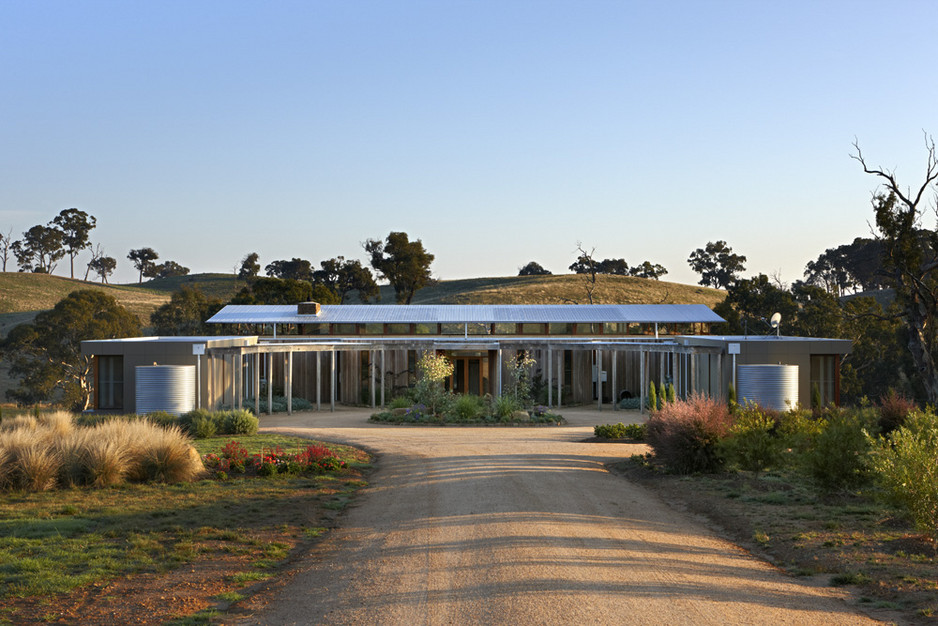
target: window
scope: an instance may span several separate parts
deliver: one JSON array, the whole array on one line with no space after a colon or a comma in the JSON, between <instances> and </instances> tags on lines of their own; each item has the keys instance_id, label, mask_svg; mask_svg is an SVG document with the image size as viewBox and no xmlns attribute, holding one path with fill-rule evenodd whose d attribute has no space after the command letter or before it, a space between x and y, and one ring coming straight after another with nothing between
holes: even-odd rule
<instances>
[{"instance_id":1,"label":"window","mask_svg":"<svg viewBox=\"0 0 938 626\"><path fill-rule=\"evenodd\" d=\"M356 324L340 323L333 325L333 331L335 335L354 335L358 334Z\"/></svg>"},{"instance_id":2,"label":"window","mask_svg":"<svg viewBox=\"0 0 938 626\"><path fill-rule=\"evenodd\" d=\"M838 355L810 355L810 375L812 400L814 396L815 386L820 393L821 407L811 407L818 408L834 404L838 401Z\"/></svg>"},{"instance_id":3,"label":"window","mask_svg":"<svg viewBox=\"0 0 938 626\"><path fill-rule=\"evenodd\" d=\"M410 324L402 323L388 323L387 326L387 330L389 334L400 335L405 335L410 334Z\"/></svg>"},{"instance_id":4,"label":"window","mask_svg":"<svg viewBox=\"0 0 938 626\"><path fill-rule=\"evenodd\" d=\"M98 372L97 409L123 409L123 393L124 381L122 356L97 356Z\"/></svg>"},{"instance_id":5,"label":"window","mask_svg":"<svg viewBox=\"0 0 938 626\"><path fill-rule=\"evenodd\" d=\"M493 326L493 334L515 334L517 331L517 325L513 323L494 323Z\"/></svg>"},{"instance_id":6,"label":"window","mask_svg":"<svg viewBox=\"0 0 938 626\"><path fill-rule=\"evenodd\" d=\"M363 329L363 334L370 335L377 335L384 334L384 323L367 323L362 325Z\"/></svg>"},{"instance_id":7,"label":"window","mask_svg":"<svg viewBox=\"0 0 938 626\"><path fill-rule=\"evenodd\" d=\"M548 329L549 327L549 335L569 335L573 334L573 325L570 323L550 323Z\"/></svg>"}]
</instances>

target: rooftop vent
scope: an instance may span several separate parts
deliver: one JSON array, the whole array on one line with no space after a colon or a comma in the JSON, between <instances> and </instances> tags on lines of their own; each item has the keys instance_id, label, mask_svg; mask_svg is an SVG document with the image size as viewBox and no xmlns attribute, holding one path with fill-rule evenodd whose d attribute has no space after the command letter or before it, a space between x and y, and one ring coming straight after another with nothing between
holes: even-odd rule
<instances>
[{"instance_id":1,"label":"rooftop vent","mask_svg":"<svg viewBox=\"0 0 938 626\"><path fill-rule=\"evenodd\" d=\"M321 311L321 305L316 302L305 302L297 304L297 313L300 315L313 315L318 316Z\"/></svg>"}]
</instances>

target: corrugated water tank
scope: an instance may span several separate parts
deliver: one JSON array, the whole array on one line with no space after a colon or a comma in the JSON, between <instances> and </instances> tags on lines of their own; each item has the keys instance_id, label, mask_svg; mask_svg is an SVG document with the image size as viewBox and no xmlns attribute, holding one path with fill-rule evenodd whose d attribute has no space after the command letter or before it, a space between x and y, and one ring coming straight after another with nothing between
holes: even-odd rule
<instances>
[{"instance_id":1,"label":"corrugated water tank","mask_svg":"<svg viewBox=\"0 0 938 626\"><path fill-rule=\"evenodd\" d=\"M738 365L737 370L737 397L740 404L750 401L766 408L782 411L795 407L799 403L798 384L799 367L795 365Z\"/></svg>"},{"instance_id":2,"label":"corrugated water tank","mask_svg":"<svg viewBox=\"0 0 938 626\"><path fill-rule=\"evenodd\" d=\"M195 366L164 365L135 366L136 378L136 413L141 414L163 411L177 416L195 409L195 380L196 370Z\"/></svg>"}]
</instances>

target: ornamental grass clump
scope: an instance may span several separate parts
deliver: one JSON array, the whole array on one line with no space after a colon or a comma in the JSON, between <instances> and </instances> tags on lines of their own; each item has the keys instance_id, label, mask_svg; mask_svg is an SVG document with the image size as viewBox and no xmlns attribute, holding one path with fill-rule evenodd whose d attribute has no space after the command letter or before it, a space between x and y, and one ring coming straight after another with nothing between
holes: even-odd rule
<instances>
[{"instance_id":1,"label":"ornamental grass clump","mask_svg":"<svg viewBox=\"0 0 938 626\"><path fill-rule=\"evenodd\" d=\"M153 426L151 431L147 434L147 441L134 472L144 480L169 483L174 483L192 480L197 477L205 470L199 456L179 427L163 428Z\"/></svg>"},{"instance_id":2,"label":"ornamental grass clump","mask_svg":"<svg viewBox=\"0 0 938 626\"><path fill-rule=\"evenodd\" d=\"M683 474L699 472L717 472L723 467L724 459L718 445L728 433L732 424L732 418L726 405L702 394L693 394L685 400L666 404L650 418L647 424L647 441L654 451L655 457L671 471Z\"/></svg>"}]
</instances>

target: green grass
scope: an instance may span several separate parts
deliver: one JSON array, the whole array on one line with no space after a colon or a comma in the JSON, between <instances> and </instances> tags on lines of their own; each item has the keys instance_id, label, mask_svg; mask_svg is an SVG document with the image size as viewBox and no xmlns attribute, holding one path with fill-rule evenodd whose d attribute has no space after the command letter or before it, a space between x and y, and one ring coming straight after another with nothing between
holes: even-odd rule
<instances>
[{"instance_id":1,"label":"green grass","mask_svg":"<svg viewBox=\"0 0 938 626\"><path fill-rule=\"evenodd\" d=\"M240 582L260 579L267 575L253 571L261 566L272 567L286 558L296 538L319 536L310 532L310 510L323 496L330 498L337 493L346 500L364 483L357 475L337 475L270 480L256 479L221 481L206 480L171 485L151 484L128 484L106 489L70 489L37 493L6 493L0 501L0 608L7 607L10 599L64 593L89 584L137 572L161 572L220 553L248 554L248 572L228 572ZM291 449L307 445L309 440L272 435L237 438L243 445L254 450L278 444ZM333 446L345 461L365 465L366 455L348 446ZM212 440L198 441L202 452L212 448ZM273 535L284 540L263 539Z\"/></svg>"}]
</instances>

